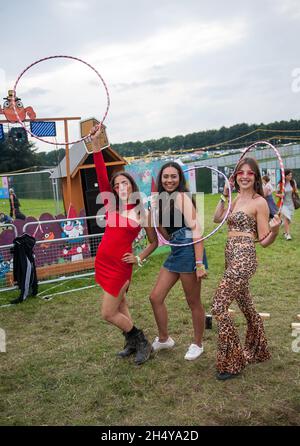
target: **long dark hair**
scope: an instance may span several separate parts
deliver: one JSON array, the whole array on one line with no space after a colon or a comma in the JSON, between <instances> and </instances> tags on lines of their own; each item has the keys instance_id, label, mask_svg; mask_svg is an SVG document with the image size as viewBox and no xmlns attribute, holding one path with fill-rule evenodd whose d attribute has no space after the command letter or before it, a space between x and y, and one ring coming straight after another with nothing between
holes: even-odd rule
<instances>
[{"instance_id":1,"label":"long dark hair","mask_svg":"<svg viewBox=\"0 0 300 446\"><path fill-rule=\"evenodd\" d=\"M134 193L138 193L138 198L135 203L131 203L129 200L129 204L141 205L142 200L139 193L139 189L135 181L132 176L128 173L124 171L118 171L113 174L110 180L110 185L116 200L116 210L119 211L120 209L120 200L119 196L115 190L114 191L114 186L115 180L118 176L122 175L128 179L131 185L133 194Z\"/></svg>"},{"instance_id":2,"label":"long dark hair","mask_svg":"<svg viewBox=\"0 0 300 446\"><path fill-rule=\"evenodd\" d=\"M187 186L186 181L183 170L179 164L173 161L169 161L162 166L158 174L156 184L157 188L157 192L160 194L164 193L168 193L164 188L162 182L162 178L163 172L166 168L171 167L177 170L179 177L179 183L176 189L171 193L178 192L186 192L190 193L189 189ZM174 201L172 198L169 203L169 209L162 209L161 201L159 207L159 224L162 224L162 214L168 212L171 214L174 212ZM194 197L191 197L194 206L196 209L196 203Z\"/></svg>"},{"instance_id":3,"label":"long dark hair","mask_svg":"<svg viewBox=\"0 0 300 446\"><path fill-rule=\"evenodd\" d=\"M169 167L175 168L177 170L179 177L179 184L175 191L182 192L189 192L189 190L186 184L186 180L182 169L180 165L177 163L173 161L169 161L162 166L158 174L157 179L157 189L158 193L164 192L165 190L162 184L162 175L164 170Z\"/></svg>"},{"instance_id":4,"label":"long dark hair","mask_svg":"<svg viewBox=\"0 0 300 446\"><path fill-rule=\"evenodd\" d=\"M237 173L246 163L250 166L252 170L255 174L254 191L258 194L262 196L264 199L264 194L263 190L261 174L260 173L259 166L256 160L252 158L248 157L247 158L243 158L238 164L235 170L233 178L234 178L235 189L239 192L240 188L237 182Z\"/></svg>"},{"instance_id":5,"label":"long dark hair","mask_svg":"<svg viewBox=\"0 0 300 446\"><path fill-rule=\"evenodd\" d=\"M294 179L290 180L291 188L292 186L294 193L296 190L296 184L294 180L292 180ZM291 173L292 173L294 172L290 169L285 169L284 171L285 177L286 179L286 175L287 176ZM279 184L280 190L282 189L282 173L281 176Z\"/></svg>"}]
</instances>

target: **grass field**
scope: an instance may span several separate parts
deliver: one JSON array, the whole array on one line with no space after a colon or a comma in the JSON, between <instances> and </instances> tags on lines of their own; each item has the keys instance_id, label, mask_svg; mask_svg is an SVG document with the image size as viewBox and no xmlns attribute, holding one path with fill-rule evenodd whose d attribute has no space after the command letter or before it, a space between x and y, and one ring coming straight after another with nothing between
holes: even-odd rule
<instances>
[{"instance_id":1,"label":"grass field","mask_svg":"<svg viewBox=\"0 0 300 446\"><path fill-rule=\"evenodd\" d=\"M197 361L189 362L182 359L191 340L192 330L191 317L180 286L176 285L167 299L169 314L169 332L176 342L175 350L158 353L147 363L140 367L135 366L132 359L119 361L114 354L124 345L120 331L101 320L99 315L100 291L98 287L55 297L50 301L33 298L18 306L0 309L0 327L6 331L7 353L0 353L1 369L0 394L0 425L140 425L144 426L157 425L300 425L300 353L292 351L292 343L296 338L292 337L291 322L297 322L296 315L300 313L300 211L296 211L292 230L293 240L287 243L280 234L275 244L266 249L257 246L259 268L250 285L258 311L271 313L270 319L264 322L273 360L261 364L248 366L239 378L223 383L215 380L215 361L217 336L215 320L212 330L206 330L204 342L205 352ZM145 266L134 274L129 296L130 308L135 322L152 339L157 335L156 327L148 297L165 255L152 256ZM209 278L203 282L202 299L209 313L214 293L223 271L226 228L207 241L206 246L209 262ZM206 232L212 228L211 218L217 198L209 195L206 199ZM245 322L239 312L235 320L242 337L245 332ZM0 295L0 304L7 303L17 292ZM93 278L80 282L82 286L93 284ZM67 289L67 284L53 290Z\"/></svg>"},{"instance_id":2,"label":"grass field","mask_svg":"<svg viewBox=\"0 0 300 446\"><path fill-rule=\"evenodd\" d=\"M42 200L34 199L20 199L21 205L20 211L26 216L31 216L39 218L41 214L46 212L50 213L54 216L57 214L55 201L52 199L40 199ZM0 211L5 213L5 214L9 215L10 209L8 198L7 200L1 199L0 202ZM59 213L64 213L63 204L61 200L59 203Z\"/></svg>"}]
</instances>

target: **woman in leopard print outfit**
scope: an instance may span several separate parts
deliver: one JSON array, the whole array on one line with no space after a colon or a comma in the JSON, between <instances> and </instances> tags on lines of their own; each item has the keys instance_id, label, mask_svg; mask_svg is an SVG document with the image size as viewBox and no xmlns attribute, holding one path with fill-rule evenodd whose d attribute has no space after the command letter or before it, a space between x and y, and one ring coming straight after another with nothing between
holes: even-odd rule
<instances>
[{"instance_id":1,"label":"woman in leopard print outfit","mask_svg":"<svg viewBox=\"0 0 300 446\"><path fill-rule=\"evenodd\" d=\"M224 380L237 376L248 363L262 362L270 358L262 320L260 316L255 309L249 290L249 279L254 275L257 265L255 243L256 237L264 248L273 243L278 233L281 222L277 214L269 223L269 209L263 193L261 176L257 162L251 158L245 158L239 162L234 174L231 178L231 185L235 187L238 192L238 196L233 202L228 220L229 231L225 251L225 271L214 297L212 312L217 321L218 329L217 379ZM230 305L235 299L247 321L247 330L245 344L242 348L238 333L228 310ZM228 194L228 190L225 186L223 195L215 211L214 222L221 222L226 212L225 203Z\"/></svg>"}]
</instances>

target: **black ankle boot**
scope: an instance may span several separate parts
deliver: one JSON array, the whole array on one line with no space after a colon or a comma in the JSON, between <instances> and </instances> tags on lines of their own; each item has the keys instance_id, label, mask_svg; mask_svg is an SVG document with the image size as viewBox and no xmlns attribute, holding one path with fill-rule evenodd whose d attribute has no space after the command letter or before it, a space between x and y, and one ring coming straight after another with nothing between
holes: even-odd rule
<instances>
[{"instance_id":1,"label":"black ankle boot","mask_svg":"<svg viewBox=\"0 0 300 446\"><path fill-rule=\"evenodd\" d=\"M152 346L145 336L142 330L138 330L138 332L135 336L136 344L136 351L137 353L135 358L135 362L138 366L139 365L145 362L149 359L152 350Z\"/></svg>"},{"instance_id":2,"label":"black ankle boot","mask_svg":"<svg viewBox=\"0 0 300 446\"><path fill-rule=\"evenodd\" d=\"M19 297L10 301L10 304L19 304L23 302L23 299Z\"/></svg>"},{"instance_id":3,"label":"black ankle boot","mask_svg":"<svg viewBox=\"0 0 300 446\"><path fill-rule=\"evenodd\" d=\"M125 338L125 342L124 349L121 351L117 353L117 356L121 358L125 358L131 355L136 352L136 341L134 337L132 336L127 336L129 335L125 332L123 332L123 334Z\"/></svg>"}]
</instances>

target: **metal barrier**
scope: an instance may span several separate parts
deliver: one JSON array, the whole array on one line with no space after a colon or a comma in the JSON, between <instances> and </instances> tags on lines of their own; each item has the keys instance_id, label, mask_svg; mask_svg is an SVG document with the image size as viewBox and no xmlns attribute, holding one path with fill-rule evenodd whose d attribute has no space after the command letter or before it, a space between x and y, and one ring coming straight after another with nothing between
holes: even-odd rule
<instances>
[{"instance_id":1,"label":"metal barrier","mask_svg":"<svg viewBox=\"0 0 300 446\"><path fill-rule=\"evenodd\" d=\"M15 237L17 237L17 230L16 226L12 223L8 223L10 224L1 224L0 227L0 231L2 232L6 230L10 227L13 228L13 229L15 233Z\"/></svg>"},{"instance_id":2,"label":"metal barrier","mask_svg":"<svg viewBox=\"0 0 300 446\"><path fill-rule=\"evenodd\" d=\"M9 283L7 279L7 274L12 271L13 266L12 261L12 256L11 249L13 246L12 244L9 244L0 246L0 291L8 291L17 287L13 286L13 288ZM1 224L0 229L1 233L5 231L9 231L14 230L14 235L8 238L12 240L17 236L17 229L15 225L11 223L12 224ZM9 236L12 234L8 234Z\"/></svg>"},{"instance_id":3,"label":"metal barrier","mask_svg":"<svg viewBox=\"0 0 300 446\"><path fill-rule=\"evenodd\" d=\"M34 248L35 260L38 280L39 284L44 284L68 280L74 278L82 278L94 275L94 262L97 249L103 234L79 235L73 238L65 238L65 237L50 239L38 240ZM0 256L3 260L2 265L0 262L0 292L8 291L16 289L14 285L12 267L12 256L11 249L14 244L0 246ZM85 221L93 219L104 220L104 216L91 216L87 217L65 218L58 220L37 221L26 223L23 228L23 232L33 235L35 227L40 228L46 224L59 224L62 222L79 221ZM15 234L17 235L15 227Z\"/></svg>"}]
</instances>

